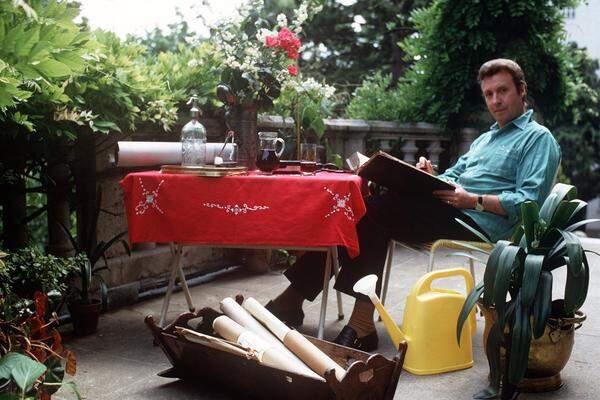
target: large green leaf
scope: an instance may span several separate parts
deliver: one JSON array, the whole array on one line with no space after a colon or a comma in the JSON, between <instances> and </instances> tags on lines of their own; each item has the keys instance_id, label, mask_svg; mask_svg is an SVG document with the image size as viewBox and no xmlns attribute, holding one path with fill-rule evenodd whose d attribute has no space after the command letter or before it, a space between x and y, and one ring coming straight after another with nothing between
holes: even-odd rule
<instances>
[{"instance_id":1,"label":"large green leaf","mask_svg":"<svg viewBox=\"0 0 600 400\"><path fill-rule=\"evenodd\" d=\"M539 220L539 208L536 202L528 201L521 204L521 209L523 226L527 247L530 251L534 247L538 247L539 242L535 236L536 230L536 226Z\"/></svg>"},{"instance_id":2,"label":"large green leaf","mask_svg":"<svg viewBox=\"0 0 600 400\"><path fill-rule=\"evenodd\" d=\"M39 362L21 354L15 353L11 354L16 354L11 362L11 372L12 378L19 388L24 391L27 392L35 382L46 370L46 366Z\"/></svg>"},{"instance_id":3,"label":"large green leaf","mask_svg":"<svg viewBox=\"0 0 600 400\"><path fill-rule=\"evenodd\" d=\"M512 328L512 332L510 349L508 353L508 381L514 385L519 384L523 378L527 368L529 352L531 341L531 328L529 314L529 307L524 306L517 299L515 313L515 317L514 324Z\"/></svg>"},{"instance_id":4,"label":"large green leaf","mask_svg":"<svg viewBox=\"0 0 600 400\"><path fill-rule=\"evenodd\" d=\"M552 290L553 278L551 273L543 270L540 276L537 290L533 305L533 333L535 338L540 338L543 334L545 329L546 321L551 312L552 304Z\"/></svg>"},{"instance_id":5,"label":"large green leaf","mask_svg":"<svg viewBox=\"0 0 600 400\"><path fill-rule=\"evenodd\" d=\"M568 259L567 264L569 272L575 277L579 277L583 270L583 263L582 259L583 255L583 249L581 243L579 239L575 234L569 232L561 231L560 232L564 239L567 252Z\"/></svg>"},{"instance_id":6,"label":"large green leaf","mask_svg":"<svg viewBox=\"0 0 600 400\"><path fill-rule=\"evenodd\" d=\"M40 34L40 26L36 26L26 32L25 33L26 37L24 41L20 43L16 50L16 56L20 58L28 55L30 51L39 40L40 38L39 34Z\"/></svg>"},{"instance_id":7,"label":"large green leaf","mask_svg":"<svg viewBox=\"0 0 600 400\"><path fill-rule=\"evenodd\" d=\"M484 389L473 396L474 399L496 399L500 390L501 370L501 354L500 350L502 342L502 330L498 328L497 321L491 325L486 345L486 352L490 373L490 385L485 389Z\"/></svg>"},{"instance_id":8,"label":"large green leaf","mask_svg":"<svg viewBox=\"0 0 600 400\"><path fill-rule=\"evenodd\" d=\"M494 284L499 263L500 256L503 251L507 246L511 244L509 241L500 240L502 241L498 241L496 245L490 254L486 267L484 274L484 288L483 301L486 306L491 306L493 298Z\"/></svg>"},{"instance_id":9,"label":"large green leaf","mask_svg":"<svg viewBox=\"0 0 600 400\"><path fill-rule=\"evenodd\" d=\"M51 59L47 59L34 65L34 68L40 72L43 75L49 78L56 78L68 76L72 73L71 69L65 64L55 60Z\"/></svg>"},{"instance_id":10,"label":"large green leaf","mask_svg":"<svg viewBox=\"0 0 600 400\"><path fill-rule=\"evenodd\" d=\"M524 307L530 307L533 302L537 289L540 275L544 261L544 256L542 255L527 254L525 257L523 278L521 288L521 300Z\"/></svg>"},{"instance_id":11,"label":"large green leaf","mask_svg":"<svg viewBox=\"0 0 600 400\"><path fill-rule=\"evenodd\" d=\"M484 242L487 243L492 243L484 234L471 226L465 222L458 218L455 218L456 223L457 222Z\"/></svg>"},{"instance_id":12,"label":"large green leaf","mask_svg":"<svg viewBox=\"0 0 600 400\"><path fill-rule=\"evenodd\" d=\"M583 208L587 205L587 203L577 199L566 202L561 202L557 207L555 212L549 225L550 227L554 227L560 229L564 229L573 217Z\"/></svg>"},{"instance_id":13,"label":"large green leaf","mask_svg":"<svg viewBox=\"0 0 600 400\"><path fill-rule=\"evenodd\" d=\"M550 194L544 202L540 211L540 217L547 221L551 221L553 215L560 202L561 202L565 199L570 200L577 196L577 191L574 186L561 183L557 183L553 188Z\"/></svg>"},{"instance_id":14,"label":"large green leaf","mask_svg":"<svg viewBox=\"0 0 600 400\"><path fill-rule=\"evenodd\" d=\"M600 222L600 219L585 219L587 220L580 221L571 225L563 230L571 232L582 226L586 225L590 223L595 223Z\"/></svg>"},{"instance_id":15,"label":"large green leaf","mask_svg":"<svg viewBox=\"0 0 600 400\"><path fill-rule=\"evenodd\" d=\"M507 313L505 313L506 307L506 300L513 274L521 264L524 253L523 249L517 246L509 245L504 248L500 256L498 268L494 282L493 297L493 303L498 314L498 322L500 327L503 327L506 321Z\"/></svg>"},{"instance_id":16,"label":"large green leaf","mask_svg":"<svg viewBox=\"0 0 600 400\"><path fill-rule=\"evenodd\" d=\"M483 292L484 286L483 282L480 282L469 294L466 299L460 312L459 317L457 321L457 342L460 347L460 340L463 326L470 314L477 301L480 297Z\"/></svg>"},{"instance_id":17,"label":"large green leaf","mask_svg":"<svg viewBox=\"0 0 600 400\"><path fill-rule=\"evenodd\" d=\"M581 274L575 277L571 272L571 268L567 268L567 277L565 287L564 299L565 303L565 312L568 316L580 308L585 301L589 287L589 266L587 256L583 253L582 258L583 266L583 270Z\"/></svg>"}]
</instances>

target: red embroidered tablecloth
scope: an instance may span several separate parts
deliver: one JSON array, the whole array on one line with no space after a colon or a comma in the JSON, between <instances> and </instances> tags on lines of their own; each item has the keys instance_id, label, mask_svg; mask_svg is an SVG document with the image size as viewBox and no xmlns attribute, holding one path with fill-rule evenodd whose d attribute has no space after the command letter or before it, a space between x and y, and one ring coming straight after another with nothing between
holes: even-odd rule
<instances>
[{"instance_id":1,"label":"red embroidered tablecloth","mask_svg":"<svg viewBox=\"0 0 600 400\"><path fill-rule=\"evenodd\" d=\"M287 247L323 247L341 245L346 247L351 258L359 254L359 246L355 226L366 211L361 192L361 177L349 174L320 172L313 176L269 175L254 174L213 178L161 173L156 171L128 174L120 183L124 190L130 242L134 243L143 242L176 242L189 244L250 245L263 245Z\"/></svg>"}]
</instances>

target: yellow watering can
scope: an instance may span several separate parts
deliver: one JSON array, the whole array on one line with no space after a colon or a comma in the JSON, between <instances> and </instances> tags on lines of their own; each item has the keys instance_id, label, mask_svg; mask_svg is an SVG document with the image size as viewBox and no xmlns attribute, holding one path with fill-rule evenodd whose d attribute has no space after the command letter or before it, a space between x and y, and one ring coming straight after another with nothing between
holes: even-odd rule
<instances>
[{"instance_id":1,"label":"yellow watering can","mask_svg":"<svg viewBox=\"0 0 600 400\"><path fill-rule=\"evenodd\" d=\"M473 287L473 278L465 269L457 268L433 271L424 275L415 283L408 295L404 312L403 330L397 326L381 303L375 292L377 275L368 275L356 282L353 288L355 292L364 294L369 297L377 309L396 349L401 341L406 341L408 345L403 368L408 372L418 375L426 375L447 372L469 368L473 365L471 336L475 328L474 312L466 322L462 332L459 347L456 340L456 326L458 317L466 296L453 290L431 288L431 283L437 279L455 276L461 276L465 279L467 294Z\"/></svg>"}]
</instances>

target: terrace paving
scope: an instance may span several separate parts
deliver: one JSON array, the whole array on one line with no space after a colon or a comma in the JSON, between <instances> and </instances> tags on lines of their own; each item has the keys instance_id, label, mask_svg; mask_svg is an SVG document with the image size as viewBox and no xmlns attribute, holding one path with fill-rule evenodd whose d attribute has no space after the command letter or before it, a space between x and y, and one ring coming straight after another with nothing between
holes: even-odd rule
<instances>
[{"instance_id":1,"label":"terrace paving","mask_svg":"<svg viewBox=\"0 0 600 400\"><path fill-rule=\"evenodd\" d=\"M157 297L104 314L101 318L98 334L82 338L74 338L65 333L67 346L75 352L78 362L78 371L73 379L86 399L101 400L236 399L240 397L217 388L201 384L159 377L155 375L171 366L160 349L153 346L151 335L143 322L147 314L159 315L163 297ZM588 315L588 319L576 333L575 346L570 360L562 374L564 386L555 392L539 394L521 394L520 399L600 399L600 382L597 371L600 351L600 258L591 254L591 277L589 294L583 309ZM473 341L474 366L467 370L431 376L416 376L402 371L394 399L470 399L472 394L486 386L488 369L482 345L483 321L478 315L478 332ZM196 306L208 306L218 309L218 303L222 298L239 294L251 296L264 303L282 291L287 286L287 280L277 271L257 276L240 269L223 274L212 281L190 288ZM425 272L427 259L423 254L396 247L387 303L389 312L396 321L402 321L405 299L414 282ZM325 333L325 338L332 339L347 321L337 321L335 297L330 293ZM305 325L299 330L315 336L319 312L320 297L314 302L305 304ZM172 297L168 320L172 320L187 309L183 293L179 292ZM395 352L383 325L380 321L377 325L380 340L379 352L390 357ZM463 258L440 256L435 269L465 265ZM584 248L600 252L600 239L584 239ZM448 279L439 284L445 288L462 288L459 280ZM564 269L555 277L555 291L562 287L565 277ZM63 388L52 398L57 399L73 399L73 395ZM347 316L353 307L353 298L342 296ZM476 270L477 277L482 278L483 268L480 264Z\"/></svg>"}]
</instances>

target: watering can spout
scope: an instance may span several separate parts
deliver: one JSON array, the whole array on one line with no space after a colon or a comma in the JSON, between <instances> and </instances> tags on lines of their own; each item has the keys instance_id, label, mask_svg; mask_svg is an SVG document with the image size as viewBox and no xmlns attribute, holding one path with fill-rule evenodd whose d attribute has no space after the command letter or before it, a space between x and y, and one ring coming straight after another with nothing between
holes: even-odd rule
<instances>
[{"instance_id":1,"label":"watering can spout","mask_svg":"<svg viewBox=\"0 0 600 400\"><path fill-rule=\"evenodd\" d=\"M364 277L357 281L353 287L354 291L369 297L380 315L385 327L393 342L397 349L401 341L408 341L405 335L391 317L382 304L376 293L376 284L378 279L376 275L372 274Z\"/></svg>"}]
</instances>

